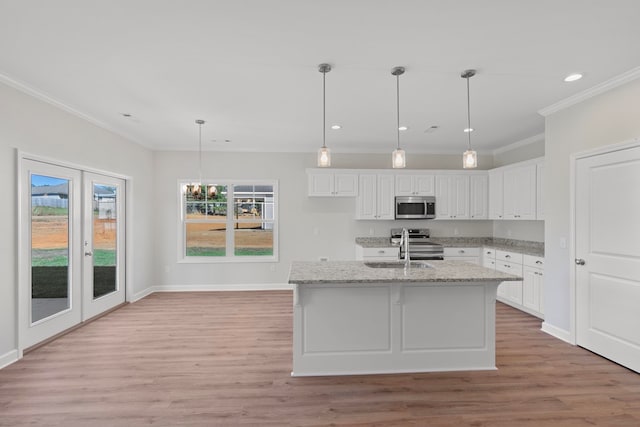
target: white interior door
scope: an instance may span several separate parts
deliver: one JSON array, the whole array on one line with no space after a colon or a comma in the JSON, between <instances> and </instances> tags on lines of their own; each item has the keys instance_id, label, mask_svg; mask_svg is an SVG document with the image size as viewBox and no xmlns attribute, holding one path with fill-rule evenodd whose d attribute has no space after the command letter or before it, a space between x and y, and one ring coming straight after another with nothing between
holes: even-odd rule
<instances>
[{"instance_id":1,"label":"white interior door","mask_svg":"<svg viewBox=\"0 0 640 427\"><path fill-rule=\"evenodd\" d=\"M20 234L20 276L19 299L20 349L28 348L81 322L82 293L81 282L82 261L80 240L82 231L81 226L81 173L77 170L21 158Z\"/></svg>"},{"instance_id":2,"label":"white interior door","mask_svg":"<svg viewBox=\"0 0 640 427\"><path fill-rule=\"evenodd\" d=\"M85 172L83 176L84 199L83 208L84 215L83 234L83 320L86 320L118 305L125 301L125 252L124 247L125 231L125 214L124 210L125 192L125 181L117 178Z\"/></svg>"},{"instance_id":3,"label":"white interior door","mask_svg":"<svg viewBox=\"0 0 640 427\"><path fill-rule=\"evenodd\" d=\"M578 160L576 166L575 241L576 265L576 322L577 344L640 373L640 147L636 147L607 153Z\"/></svg>"}]
</instances>

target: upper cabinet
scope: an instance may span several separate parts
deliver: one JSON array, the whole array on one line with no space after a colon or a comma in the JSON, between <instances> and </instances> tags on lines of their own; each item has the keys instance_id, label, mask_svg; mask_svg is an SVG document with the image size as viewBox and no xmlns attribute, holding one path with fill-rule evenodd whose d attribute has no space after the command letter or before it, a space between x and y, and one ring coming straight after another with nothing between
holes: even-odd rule
<instances>
[{"instance_id":1,"label":"upper cabinet","mask_svg":"<svg viewBox=\"0 0 640 427\"><path fill-rule=\"evenodd\" d=\"M488 175L470 175L469 213L470 219L488 219Z\"/></svg>"},{"instance_id":2,"label":"upper cabinet","mask_svg":"<svg viewBox=\"0 0 640 427\"><path fill-rule=\"evenodd\" d=\"M390 174L368 174L360 174L359 181L359 188L356 206L356 219L365 220L391 220L395 218L394 209L395 205L394 194L394 175Z\"/></svg>"},{"instance_id":3,"label":"upper cabinet","mask_svg":"<svg viewBox=\"0 0 640 427\"><path fill-rule=\"evenodd\" d=\"M358 193L358 173L345 171L336 172L328 170L318 169L307 169L308 185L308 196L325 197L355 197Z\"/></svg>"},{"instance_id":4,"label":"upper cabinet","mask_svg":"<svg viewBox=\"0 0 640 427\"><path fill-rule=\"evenodd\" d=\"M469 201L470 179L469 175L437 175L435 183L436 185L436 219L469 219Z\"/></svg>"},{"instance_id":5,"label":"upper cabinet","mask_svg":"<svg viewBox=\"0 0 640 427\"><path fill-rule=\"evenodd\" d=\"M503 172L499 169L494 171L489 171L488 177L489 183L489 219L503 219L504 215L503 204Z\"/></svg>"},{"instance_id":6,"label":"upper cabinet","mask_svg":"<svg viewBox=\"0 0 640 427\"><path fill-rule=\"evenodd\" d=\"M398 196L435 196L435 175L420 175L398 174L395 178L395 195Z\"/></svg>"},{"instance_id":7,"label":"upper cabinet","mask_svg":"<svg viewBox=\"0 0 640 427\"><path fill-rule=\"evenodd\" d=\"M536 220L536 164L515 167L504 170L503 183L503 187L504 191L503 198L504 219L532 220Z\"/></svg>"}]
</instances>

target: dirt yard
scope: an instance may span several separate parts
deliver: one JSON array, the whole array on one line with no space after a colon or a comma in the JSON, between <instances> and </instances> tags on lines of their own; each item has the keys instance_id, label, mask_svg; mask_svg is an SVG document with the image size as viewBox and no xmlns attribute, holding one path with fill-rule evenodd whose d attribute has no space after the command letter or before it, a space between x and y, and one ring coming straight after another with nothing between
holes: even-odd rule
<instances>
[{"instance_id":1,"label":"dirt yard","mask_svg":"<svg viewBox=\"0 0 640 427\"><path fill-rule=\"evenodd\" d=\"M33 218L32 225L32 248L37 249L57 249L66 248L68 244L68 230L67 217L51 215L52 216L38 216ZM95 219L94 220L94 249L114 249L115 245L116 231L115 224L116 220L110 219Z\"/></svg>"},{"instance_id":2,"label":"dirt yard","mask_svg":"<svg viewBox=\"0 0 640 427\"><path fill-rule=\"evenodd\" d=\"M67 247L68 241L68 234L66 216L39 216L33 218L32 227L32 248L37 249L59 249ZM190 247L225 247L225 223L190 223L187 228L187 238ZM236 234L236 246L248 248L271 248L273 244L273 231L259 229L261 222L255 223L241 223L238 228L244 231ZM115 220L103 220L95 218L94 223L94 249L113 249L116 235ZM245 219L253 219L252 215L247 215Z\"/></svg>"}]
</instances>

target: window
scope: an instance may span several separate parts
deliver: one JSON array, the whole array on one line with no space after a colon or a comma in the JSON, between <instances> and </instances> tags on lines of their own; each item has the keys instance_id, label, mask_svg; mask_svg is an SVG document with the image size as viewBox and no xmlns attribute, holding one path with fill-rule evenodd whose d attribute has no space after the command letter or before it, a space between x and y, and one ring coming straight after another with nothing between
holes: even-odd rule
<instances>
[{"instance_id":1,"label":"window","mask_svg":"<svg viewBox=\"0 0 640 427\"><path fill-rule=\"evenodd\" d=\"M185 182L180 183L182 235L182 260L190 262L267 261L277 261L277 181L248 182L219 180L201 185L195 185Z\"/></svg>"}]
</instances>

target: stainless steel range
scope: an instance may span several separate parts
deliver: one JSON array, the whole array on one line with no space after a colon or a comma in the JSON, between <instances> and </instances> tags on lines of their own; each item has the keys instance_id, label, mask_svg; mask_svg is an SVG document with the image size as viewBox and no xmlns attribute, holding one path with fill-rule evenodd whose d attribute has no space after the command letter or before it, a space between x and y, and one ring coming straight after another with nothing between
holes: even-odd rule
<instances>
[{"instance_id":1,"label":"stainless steel range","mask_svg":"<svg viewBox=\"0 0 640 427\"><path fill-rule=\"evenodd\" d=\"M444 256L444 250L442 245L429 241L430 234L429 229L423 228L414 228L406 230L409 237L409 260L442 260ZM391 231L391 242L393 246L400 246L400 258L405 260L405 245L399 245L402 239L403 229L401 228L393 228Z\"/></svg>"}]
</instances>

